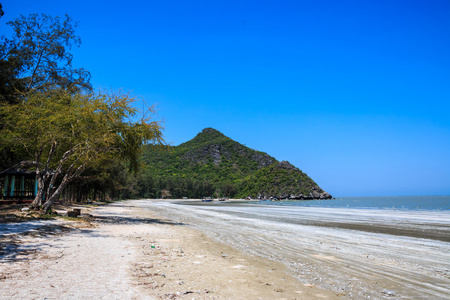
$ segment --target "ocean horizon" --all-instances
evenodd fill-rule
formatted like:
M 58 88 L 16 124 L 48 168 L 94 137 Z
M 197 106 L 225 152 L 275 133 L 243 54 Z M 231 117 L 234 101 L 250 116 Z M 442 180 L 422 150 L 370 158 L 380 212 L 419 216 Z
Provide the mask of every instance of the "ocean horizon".
M 408 210 L 450 210 L 450 196 L 440 195 L 436 196 L 368 196 L 336 197 L 332 199 L 324 200 L 287 200 L 271 201 L 263 200 L 251 202 L 256 204 L 271 205 L 293 206 L 316 207 L 340 208 L 383 209 Z

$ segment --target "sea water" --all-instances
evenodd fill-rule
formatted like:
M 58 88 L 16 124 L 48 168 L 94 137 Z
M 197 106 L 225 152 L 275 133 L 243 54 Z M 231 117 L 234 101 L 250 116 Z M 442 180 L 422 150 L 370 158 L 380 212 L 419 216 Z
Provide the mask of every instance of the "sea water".
M 450 210 L 450 196 L 383 196 L 381 197 L 337 197 L 333 199 L 325 200 L 310 200 L 288 201 L 258 201 L 259 204 L 290 206 L 319 207 L 346 208 L 387 209 L 410 210 Z
M 212 238 L 250 254 L 261 256 L 284 263 L 301 283 L 313 285 L 356 299 L 369 298 L 384 298 L 384 290 L 393 291 L 398 298 L 433 299 L 450 298 L 450 213 L 448 196 L 427 197 L 353 197 L 319 201 L 306 201 L 216 202 L 209 203 L 195 202 L 150 202 L 151 209 L 174 221 L 183 223 L 203 232 Z

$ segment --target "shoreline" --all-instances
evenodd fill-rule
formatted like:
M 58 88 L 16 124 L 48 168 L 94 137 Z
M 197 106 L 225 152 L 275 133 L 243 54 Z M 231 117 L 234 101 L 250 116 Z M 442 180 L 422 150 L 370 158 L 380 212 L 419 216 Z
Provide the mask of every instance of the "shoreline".
M 88 213 L 95 217 L 92 227 L 84 227 L 72 222 L 58 220 L 50 222 L 54 228 L 53 232 L 40 231 L 38 226 L 32 228 L 32 234 L 14 233 L 7 234 L 11 241 L 17 245 L 12 256 L 0 255 L 0 282 L 4 299 L 25 299 L 46 298 L 50 299 L 87 298 L 138 299 L 296 299 L 335 299 L 342 295 L 321 289 L 312 284 L 303 284 L 289 274 L 287 267 L 280 262 L 272 261 L 259 256 L 246 254 L 232 247 L 213 240 L 200 231 L 191 228 L 182 223 L 173 222 L 137 205 L 132 199 L 96 208 L 82 209 L 82 213 Z M 6 235 L 2 235 L 3 242 Z
M 322 219 L 310 220 L 297 219 L 295 224 L 301 225 L 343 229 L 350 230 L 356 230 L 371 233 L 378 233 L 399 236 L 403 236 L 417 238 L 429 239 L 446 242 L 450 242 L 450 221 L 446 229 L 421 230 L 406 228 L 403 226 L 396 226 L 391 224 L 387 225 L 380 223 L 372 223 L 366 224 L 359 222 L 351 222 L 349 219 L 341 222 L 331 221 L 327 221 Z M 248 200 L 231 199 L 224 202 L 208 202 L 202 203 L 201 200 L 196 199 L 182 200 L 173 200 L 173 203 L 183 205 L 188 205 L 217 206 L 238 204 L 239 205 L 249 205 L 253 206 L 258 205 L 258 201 L 252 201 L 252 203 Z M 387 211 L 385 212 L 396 211 L 399 213 L 435 212 L 440 213 L 444 211 L 440 210 L 431 211 L 424 210 L 418 211 L 385 209 L 367 208 L 349 208 L 361 211 L 366 211 L 370 212 L 375 211 Z M 344 209 L 344 207 L 318 207 L 318 209 L 325 211 L 331 209 Z
M 176 221 L 192 223 L 196 229 L 203 231 L 216 240 L 229 244 L 242 251 L 282 262 L 289 267 L 291 274 L 306 284 L 313 283 L 322 288 L 350 298 L 360 299 L 364 298 L 379 299 L 388 296 L 415 298 L 445 298 L 450 296 L 450 265 L 447 254 L 450 250 L 450 225 L 449 212 L 406 211 L 341 208 L 326 208 L 260 205 L 250 206 L 233 205 L 227 206 L 215 205 L 175 205 L 166 201 L 147 204 L 159 213 Z

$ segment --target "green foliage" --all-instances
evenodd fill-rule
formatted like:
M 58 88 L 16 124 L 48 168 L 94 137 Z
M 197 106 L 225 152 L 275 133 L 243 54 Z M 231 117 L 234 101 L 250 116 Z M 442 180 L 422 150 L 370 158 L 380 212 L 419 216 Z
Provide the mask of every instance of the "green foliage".
M 240 191 L 241 195 L 267 195 L 269 196 L 276 195 L 283 198 L 290 194 L 308 196 L 312 190 L 318 188 L 317 184 L 308 176 L 300 170 L 293 168 L 283 168 L 282 164 L 275 164 L 262 168 L 243 180 L 242 182 Z
M 285 162 L 279 162 L 265 153 L 253 150 L 232 140 L 216 130 L 209 128 L 199 133 L 195 138 L 176 147 L 168 147 L 150 146 L 146 148 L 142 157 L 145 167 L 140 175 L 136 197 L 151 198 L 159 198 L 161 189 L 169 190 L 173 198 L 187 197 L 192 198 L 200 198 L 205 196 L 228 197 L 234 197 L 281 196 L 287 197 L 291 194 L 300 195 L 308 195 L 314 189 L 323 192 L 314 181 L 301 171 Z
M 0 132 L 0 145 L 21 152 L 26 159 L 21 163 L 35 168 L 39 184 L 39 189 L 35 205 L 40 205 L 45 193 L 48 205 L 58 197 L 67 184 L 82 174 L 86 167 L 101 170 L 104 166 L 116 161 L 128 160 L 132 169 L 137 168 L 140 155 L 140 148 L 149 142 L 158 143 L 162 142 L 159 123 L 146 118 L 136 122 L 131 121 L 138 111 L 130 106 L 134 99 L 126 94 L 72 94 L 64 90 L 54 90 L 49 93 L 34 93 L 29 95 L 24 103 L 0 105 L 0 115 L 5 116 L 4 125 Z
M 7 23 L 13 30 L 12 36 L 0 36 L 0 165 L 1 169 L 16 165 L 35 170 L 38 183 L 38 193 L 32 205 L 47 210 L 68 185 L 71 191 L 69 197 L 79 199 L 84 195 L 107 194 L 113 198 L 124 197 L 135 194 L 136 180 L 127 170 L 136 172 L 139 167 L 142 146 L 151 143 L 163 143 L 159 123 L 149 120 L 154 112 L 152 107 L 147 112 L 149 117 L 144 115 L 139 121 L 135 121 L 137 110 L 130 105 L 135 99 L 126 94 L 91 93 L 90 73 L 82 68 L 76 69 L 72 66 L 71 46 L 80 46 L 80 38 L 75 35 L 76 23 L 67 15 L 63 19 L 42 14 L 32 14 L 26 17 L 22 16 Z
M 12 34 L 8 36 L 0 36 L 0 105 L 16 104 L 27 101 L 30 94 L 48 92 L 61 89 L 73 93 L 80 91 L 91 91 L 90 81 L 90 73 L 83 69 L 73 69 L 72 64 L 72 56 L 70 52 L 71 47 L 80 45 L 80 39 L 74 34 L 76 25 L 68 15 L 63 19 L 42 14 L 32 14 L 26 17 L 22 16 L 5 24 L 12 28 Z M 25 159 L 28 153 L 21 153 L 17 147 L 9 148 L 3 143 L 0 148 L 0 170 L 7 168 Z M 12 124 L 7 124 L 9 116 L 3 114 L 5 110 L 0 113 L 0 130 L 6 129 Z M 30 133 L 34 129 L 30 123 Z M 59 108 L 55 104 L 55 109 Z
M 69 51 L 73 45 L 80 46 L 80 38 L 75 35 L 75 29 L 76 25 L 70 17 L 66 15 L 64 20 L 43 14 L 32 14 L 26 17 L 22 15 L 18 18 L 6 24 L 12 27 L 14 34 L 10 37 L 0 36 L 0 102 L 15 102 L 19 100 L 25 101 L 27 94 L 38 91 L 42 92 L 54 89 L 63 89 L 73 93 L 83 90 L 92 90 L 89 82 L 90 76 L 89 72 L 81 68 L 76 69 L 72 68 L 72 55 Z

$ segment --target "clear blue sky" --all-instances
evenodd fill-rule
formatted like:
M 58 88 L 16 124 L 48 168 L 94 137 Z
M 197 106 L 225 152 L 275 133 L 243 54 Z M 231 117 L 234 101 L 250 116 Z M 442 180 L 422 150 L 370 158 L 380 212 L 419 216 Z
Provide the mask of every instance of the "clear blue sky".
M 119 1 L 1 0 L 5 14 L 0 20 L 0 31 L 6 32 L 6 22 L 20 15 L 36 12 L 62 16 L 67 13 L 80 23 L 76 32 L 82 39 L 81 47 L 73 50 L 75 66 L 87 68 L 93 74 L 92 82 L 96 88 L 123 89 L 158 105 L 158 119 L 164 120 L 166 140 L 176 145 L 192 138 L 205 127 L 213 127 L 235 140 L 255 149 L 266 152 L 279 160 L 287 160 L 307 173 L 323 188 L 335 196 L 422 195 L 450 195 L 450 1 L 446 0 L 286 1 L 168 1 Z

